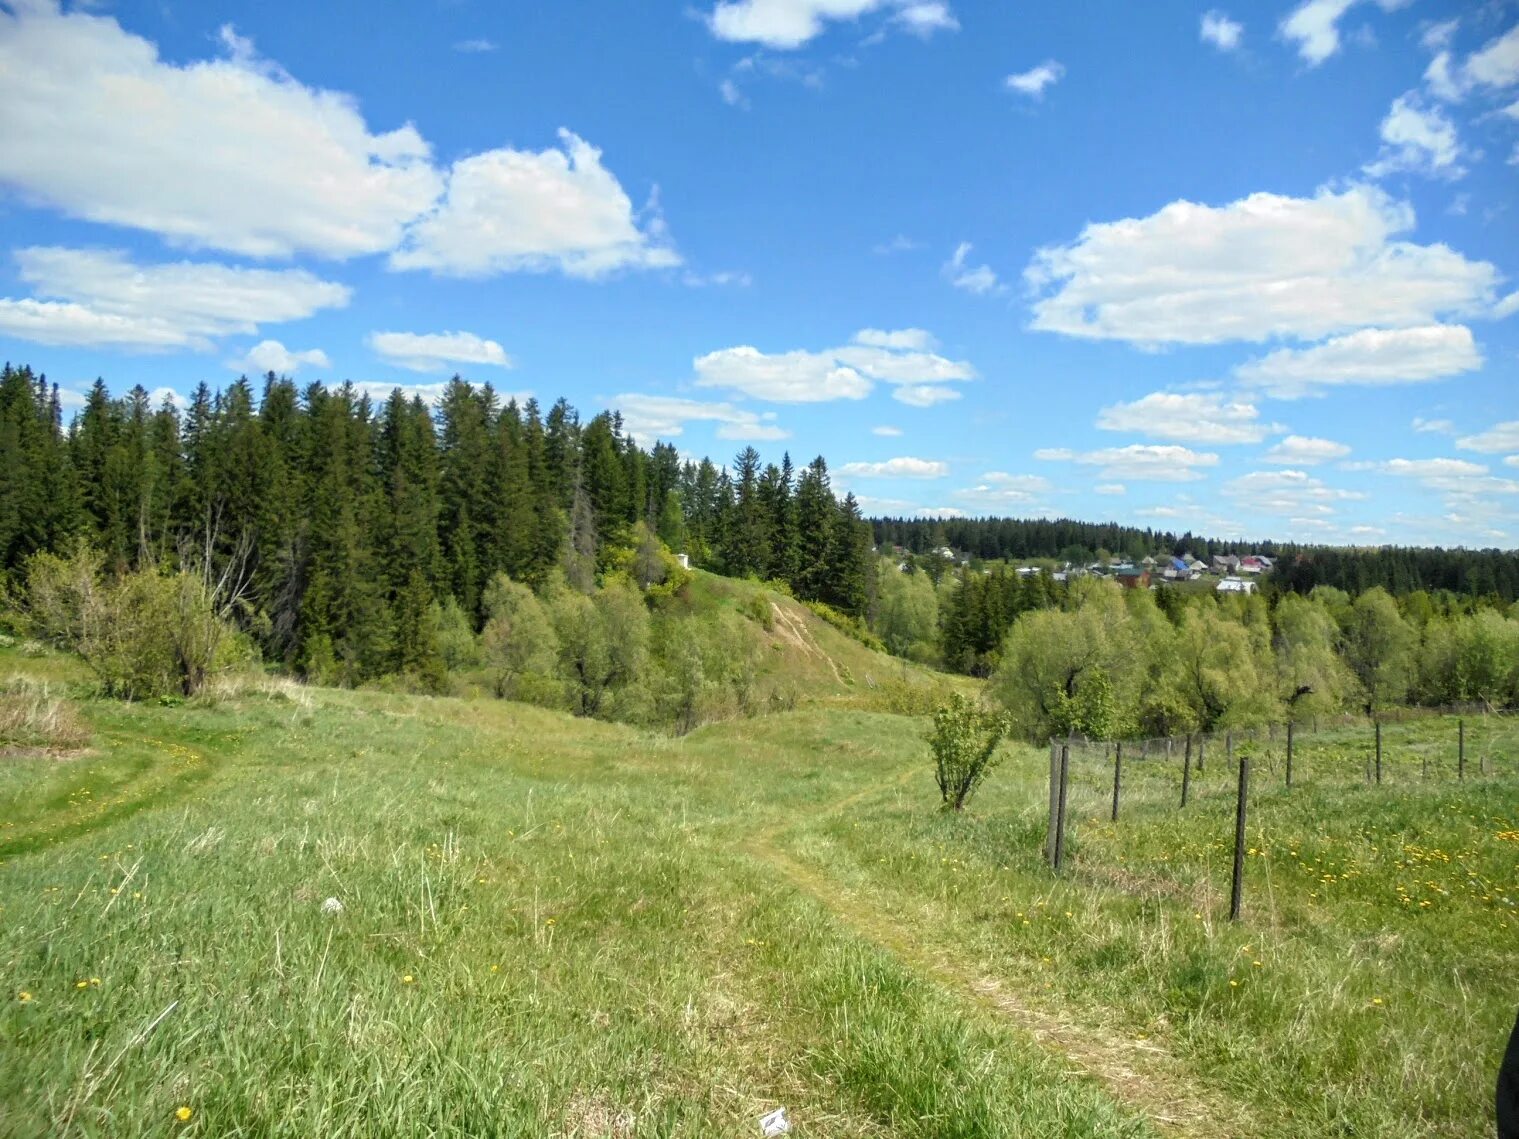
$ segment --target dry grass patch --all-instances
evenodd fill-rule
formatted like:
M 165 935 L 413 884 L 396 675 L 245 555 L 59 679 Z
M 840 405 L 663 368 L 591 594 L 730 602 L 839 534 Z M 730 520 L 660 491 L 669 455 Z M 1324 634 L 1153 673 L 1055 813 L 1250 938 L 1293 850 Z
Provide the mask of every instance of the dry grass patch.
M 0 687 L 0 754 L 59 754 L 77 753 L 87 746 L 91 737 L 90 727 L 72 702 L 60 695 L 46 682 L 13 676 Z

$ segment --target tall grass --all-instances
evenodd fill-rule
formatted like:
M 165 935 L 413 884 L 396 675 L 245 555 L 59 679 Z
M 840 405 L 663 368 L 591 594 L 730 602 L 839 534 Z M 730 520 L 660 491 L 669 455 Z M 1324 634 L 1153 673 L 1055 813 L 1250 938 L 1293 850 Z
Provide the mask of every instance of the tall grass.
M 72 703 L 46 681 L 16 675 L 0 685 L 0 750 L 31 750 L 63 752 L 76 750 L 88 745 L 91 730 Z
M 95 753 L 69 764 L 23 758 L 0 767 L 0 1136 L 752 1136 L 760 1113 L 785 1104 L 803 1136 L 1484 1135 L 1489 1078 L 1519 967 L 1519 917 L 1492 898 L 1511 897 L 1519 791 L 1511 778 L 1263 790 L 1256 814 L 1245 924 L 1220 920 L 1228 775 L 1211 763 L 1185 816 L 1172 803 L 1174 771 L 1136 769 L 1122 822 L 1104 822 L 1101 769 L 1078 771 L 1069 875 L 1057 881 L 1041 866 L 1044 757 L 1015 749 L 963 818 L 940 813 L 919 719 L 822 707 L 701 727 L 680 740 L 508 703 L 254 684 L 175 707 L 89 702 Z M 1506 890 L 1482 900 L 1465 874 Z

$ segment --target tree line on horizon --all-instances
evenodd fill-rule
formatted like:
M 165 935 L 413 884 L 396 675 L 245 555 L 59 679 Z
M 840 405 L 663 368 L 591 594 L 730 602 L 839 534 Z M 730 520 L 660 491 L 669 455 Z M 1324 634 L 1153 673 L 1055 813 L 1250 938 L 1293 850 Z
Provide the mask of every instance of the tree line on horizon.
M 1306 594 L 1320 584 L 1356 593 L 1380 586 L 1396 597 L 1419 591 L 1446 591 L 1472 597 L 1492 595 L 1508 603 L 1519 598 L 1519 553 L 1513 550 L 1394 546 L 1369 547 L 1325 546 L 1263 540 L 1256 542 L 1227 541 L 1193 534 L 1067 519 L 1026 519 L 1002 517 L 965 519 L 872 518 L 876 543 L 922 557 L 943 546 L 981 561 L 1024 561 L 1047 558 L 1082 566 L 1105 556 L 1130 559 L 1190 554 L 1206 561 L 1215 555 L 1258 553 L 1275 558 L 1277 564 L 1264 581 L 1275 588 Z

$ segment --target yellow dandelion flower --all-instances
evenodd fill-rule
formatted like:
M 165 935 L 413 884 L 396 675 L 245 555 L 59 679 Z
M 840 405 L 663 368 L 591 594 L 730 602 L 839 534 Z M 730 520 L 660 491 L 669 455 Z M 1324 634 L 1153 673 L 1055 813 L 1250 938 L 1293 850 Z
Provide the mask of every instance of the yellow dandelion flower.
M 188 1106 L 180 1106 L 175 1112 L 176 1119 L 181 1122 L 186 1122 L 190 1120 L 193 1114 L 192 1109 Z
M 1229 983 L 1231 987 L 1237 987 L 1239 983 L 1237 980 L 1231 979 Z
M 1379 997 L 1375 998 L 1372 998 L 1372 1004 L 1378 1006 L 1383 1005 L 1383 999 Z
M 1252 963 L 1254 967 L 1258 968 L 1263 967 L 1262 961 L 1258 960 L 1254 960 Z
M 402 977 L 403 984 L 410 984 L 414 983 L 414 976 L 410 974 L 407 974 Z
M 23 990 L 18 992 L 17 999 L 19 1003 L 27 1003 L 31 1002 L 33 998 L 31 992 Z
M 89 984 L 89 982 L 85 980 L 80 980 L 75 983 L 75 988 L 81 990 L 87 988 Z

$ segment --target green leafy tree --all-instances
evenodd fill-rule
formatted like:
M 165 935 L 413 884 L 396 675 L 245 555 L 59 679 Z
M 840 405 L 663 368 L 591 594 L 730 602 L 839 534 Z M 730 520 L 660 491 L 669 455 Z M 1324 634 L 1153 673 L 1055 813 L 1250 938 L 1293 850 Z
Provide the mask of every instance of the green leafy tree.
M 1376 587 L 1358 596 L 1351 605 L 1344 625 L 1343 646 L 1346 663 L 1356 678 L 1363 706 L 1369 715 L 1377 709 L 1401 702 L 1407 695 L 1415 677 L 1417 634 L 1401 615 L 1395 601 L 1385 589 Z
M 554 671 L 560 644 L 547 609 L 526 585 L 513 581 L 498 573 L 487 586 L 485 600 L 488 616 L 481 638 L 483 655 L 497 696 L 514 699 L 522 690 L 542 691 L 545 681 Z

